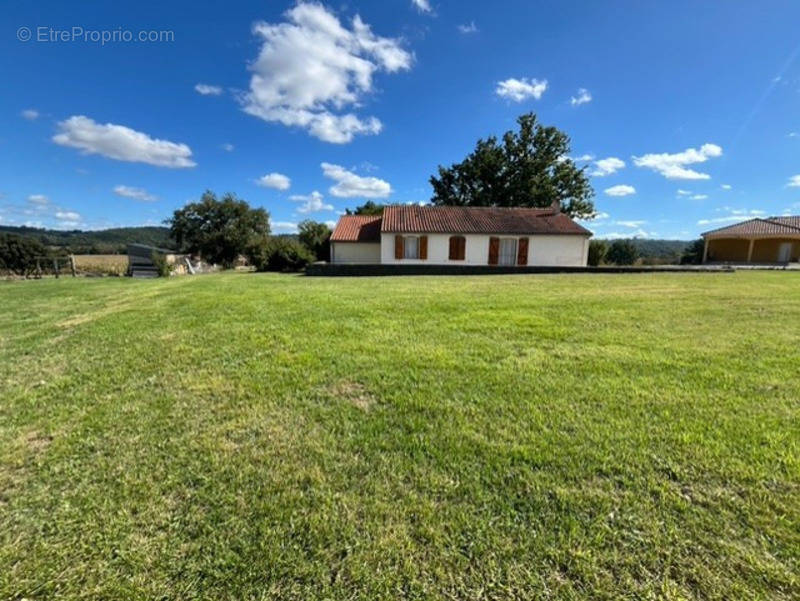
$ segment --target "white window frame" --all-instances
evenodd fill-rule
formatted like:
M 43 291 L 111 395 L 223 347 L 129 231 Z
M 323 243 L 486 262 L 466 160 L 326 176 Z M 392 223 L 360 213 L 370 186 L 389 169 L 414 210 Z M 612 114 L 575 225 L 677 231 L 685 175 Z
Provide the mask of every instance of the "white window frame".
M 518 238 L 500 238 L 498 249 L 498 265 L 505 266 L 513 266 L 517 264 L 518 250 Z M 508 244 L 509 243 L 513 243 L 513 254 L 511 257 L 511 262 L 507 263 L 503 261 L 504 256 L 503 251 L 503 247 L 504 243 Z
M 420 253 L 420 236 L 403 236 L 403 260 L 418 260 Z M 414 246 L 415 252 L 414 256 L 409 255 L 409 247 L 408 240 L 415 240 Z

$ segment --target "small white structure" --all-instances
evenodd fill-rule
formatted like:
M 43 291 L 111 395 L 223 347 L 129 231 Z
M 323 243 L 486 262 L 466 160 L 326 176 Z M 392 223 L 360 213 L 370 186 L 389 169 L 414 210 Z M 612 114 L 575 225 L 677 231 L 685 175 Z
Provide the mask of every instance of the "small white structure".
M 484 207 L 443 207 L 408 205 L 386 207 L 382 216 L 349 215 L 341 217 L 331 237 L 331 263 L 463 265 L 538 266 L 586 266 L 591 233 L 560 211 L 558 203 L 547 209 Z

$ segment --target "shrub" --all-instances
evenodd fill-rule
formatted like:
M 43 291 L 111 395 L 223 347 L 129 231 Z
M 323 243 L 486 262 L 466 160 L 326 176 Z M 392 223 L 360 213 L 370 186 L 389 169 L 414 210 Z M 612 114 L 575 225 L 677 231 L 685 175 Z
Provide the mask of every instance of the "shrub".
M 10 234 L 0 233 L 0 269 L 8 270 L 17 275 L 28 277 L 36 270 L 36 257 L 40 257 L 48 254 L 45 246 L 37 240 L 31 238 L 18 236 Z
M 251 259 L 257 271 L 299 271 L 303 269 L 310 263 L 314 261 L 314 256 L 307 248 L 295 239 L 280 237 L 274 237 L 259 246 L 261 248 L 251 248 Z
M 166 256 L 162 253 L 155 251 L 151 254 L 151 259 L 154 266 L 156 267 L 159 277 L 168 277 L 171 275 L 172 269 L 171 265 L 168 262 Z
M 698 239 L 691 243 L 685 250 L 680 260 L 680 264 L 701 264 L 702 262 L 704 251 L 704 239 Z
M 620 239 L 611 243 L 606 255 L 607 260 L 617 265 L 633 265 L 638 258 L 639 254 L 637 248 L 630 240 Z
M 604 240 L 590 240 L 588 252 L 588 264 L 591 266 L 598 266 L 605 259 L 608 249 L 608 243 Z

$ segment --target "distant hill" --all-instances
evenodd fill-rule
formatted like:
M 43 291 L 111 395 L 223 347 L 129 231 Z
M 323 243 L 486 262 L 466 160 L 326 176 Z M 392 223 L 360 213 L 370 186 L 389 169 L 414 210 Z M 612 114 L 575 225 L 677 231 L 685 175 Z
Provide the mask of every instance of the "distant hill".
M 684 251 L 693 241 L 654 239 L 631 238 L 630 241 L 637 247 L 641 260 L 646 263 L 679 263 L 680 258 Z
M 0 231 L 25 237 L 35 238 L 47 246 L 60 248 L 74 254 L 110 254 L 125 253 L 127 243 L 137 243 L 170 249 L 174 248 L 174 243 L 169 237 L 169 228 L 154 226 L 131 227 L 92 231 L 85 231 L 77 230 L 67 231 L 28 227 L 0 225 Z

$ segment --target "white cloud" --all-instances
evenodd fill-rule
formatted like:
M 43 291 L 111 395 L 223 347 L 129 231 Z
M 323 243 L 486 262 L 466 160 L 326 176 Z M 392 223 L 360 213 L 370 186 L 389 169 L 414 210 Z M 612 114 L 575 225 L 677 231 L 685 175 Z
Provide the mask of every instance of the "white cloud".
M 321 163 L 324 176 L 338 182 L 329 189 L 332 195 L 339 198 L 354 198 L 354 197 L 371 199 L 386 198 L 392 193 L 391 185 L 386 181 L 372 176 L 366 177 L 360 176 L 338 165 L 327 163 Z
M 579 106 L 591 102 L 592 97 L 588 90 L 584 88 L 580 88 L 577 93 L 577 96 L 572 96 L 569 103 L 573 106 Z
M 256 181 L 257 185 L 284 191 L 290 188 L 291 182 L 290 178 L 288 176 L 274 172 L 263 176 Z
M 373 76 L 376 71 L 395 72 L 411 68 L 412 55 L 402 48 L 398 40 L 375 35 L 358 15 L 352 19 L 352 30 L 343 25 L 337 17 L 320 4 L 301 2 L 285 13 L 286 21 L 278 24 L 259 22 L 254 25 L 253 32 L 263 43 L 258 57 L 250 66 L 252 74 L 249 91 L 242 96 L 243 110 L 266 121 L 304 128 L 313 136 L 330 143 L 348 143 L 357 135 L 378 134 L 383 127 L 376 117 L 362 118 L 352 113 L 342 113 L 346 106 L 360 106 L 362 96 L 373 90 Z
M 38 111 L 34 109 L 26 109 L 21 112 L 21 116 L 25 119 L 32 121 L 37 119 L 41 115 Z
M 723 184 L 719 187 L 724 190 L 731 190 L 732 188 L 732 186 L 728 184 Z
M 304 214 L 321 211 L 329 211 L 335 209 L 332 205 L 323 202 L 324 196 L 317 191 L 313 191 L 310 195 L 293 195 L 289 197 L 292 201 L 304 203 L 296 210 L 300 213 Z
M 680 189 L 679 190 L 678 188 L 677 193 L 679 196 L 688 196 L 692 194 L 692 192 L 688 190 Z
M 787 187 L 800 187 L 800 174 L 790 177 L 788 184 L 787 182 Z
M 600 238 L 609 239 L 617 239 L 640 238 L 655 238 L 658 234 L 655 232 L 649 232 L 640 228 L 633 232 L 613 232 L 601 235 Z
M 48 197 L 44 195 L 39 194 L 28 195 L 27 200 L 28 202 L 34 205 L 42 207 L 50 204 L 50 202 Z
M 151 202 L 156 201 L 158 197 L 149 193 L 145 189 L 121 185 L 117 185 L 113 190 L 116 195 L 123 197 L 146 202 Z
M 477 33 L 478 29 L 474 21 L 472 21 L 468 24 L 459 24 L 457 27 L 459 32 L 463 34 L 468 34 Z
M 757 218 L 766 215 L 765 211 L 759 210 L 733 209 L 729 207 L 723 207 L 722 210 L 730 211 L 730 215 L 712 218 L 702 219 L 697 222 L 697 225 L 705 225 L 722 224 L 745 221 L 751 219 Z
M 691 200 L 704 200 L 708 198 L 708 195 L 702 194 L 695 194 L 690 197 Z
M 147 163 L 153 165 L 174 168 L 194 167 L 196 163 L 191 160 L 192 151 L 187 145 L 164 140 L 155 139 L 144 133 L 136 131 L 127 127 L 110 123 L 100 124 L 85 116 L 73 116 L 57 125 L 60 131 L 52 139 L 56 144 L 80 149 L 85 154 L 99 154 L 106 157 L 122 161 Z
M 607 157 L 609 158 L 602 159 L 595 162 L 596 169 L 590 173 L 592 175 L 601 177 L 610 175 L 625 167 L 625 162 L 619 158 L 613 157 Z
M 233 152 L 235 148 L 233 144 L 229 143 L 224 143 L 219 147 L 223 150 L 227 152 Z
M 635 166 L 652 169 L 669 179 L 700 180 L 711 179 L 708 174 L 695 171 L 686 167 L 688 165 L 705 162 L 709 159 L 718 157 L 722 155 L 722 148 L 716 144 L 707 143 L 702 145 L 700 149 L 689 148 L 682 152 L 673 154 L 664 153 L 656 154 L 646 154 L 640 157 L 633 157 Z
M 199 83 L 194 86 L 195 91 L 202 95 L 207 95 L 218 96 L 223 93 L 223 89 L 219 86 L 218 86 Z
M 573 161 L 578 162 L 586 162 L 594 160 L 595 156 L 587 153 L 576 157 L 572 158 Z
M 620 197 L 625 196 L 632 195 L 636 193 L 635 187 L 628 185 L 616 185 L 611 187 L 604 190 L 605 194 L 609 196 Z
M 546 80 L 541 80 L 524 78 L 520 79 L 511 78 L 498 82 L 495 93 L 499 96 L 515 102 L 521 102 L 528 98 L 540 99 L 547 88 L 548 84 Z
M 800 136 L 800 134 L 797 133 L 799 132 L 791 132 L 786 136 L 792 138 Z
M 294 222 L 281 221 L 271 222 L 271 228 L 273 232 L 278 233 L 296 233 L 298 230 L 298 223 Z
M 429 13 L 432 9 L 429 0 L 412 0 L 412 4 L 421 12 Z
M 647 221 L 641 220 L 623 220 L 619 221 L 615 221 L 614 223 L 620 226 L 632 228 L 641 228 L 641 226 L 647 223 Z
M 57 220 L 76 223 L 80 221 L 81 217 L 79 213 L 72 211 L 58 211 L 54 214 Z

